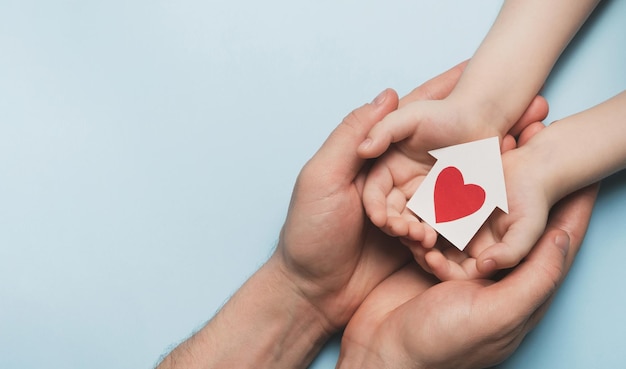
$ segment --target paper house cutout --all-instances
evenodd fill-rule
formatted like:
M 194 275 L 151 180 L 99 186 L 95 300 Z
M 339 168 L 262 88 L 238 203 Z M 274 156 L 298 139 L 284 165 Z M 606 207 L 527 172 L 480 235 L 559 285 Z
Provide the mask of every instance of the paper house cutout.
M 496 207 L 508 212 L 507 198 L 498 137 L 490 138 L 433 150 L 428 152 L 438 160 L 407 204 L 408 208 L 459 249 L 463 250 Z

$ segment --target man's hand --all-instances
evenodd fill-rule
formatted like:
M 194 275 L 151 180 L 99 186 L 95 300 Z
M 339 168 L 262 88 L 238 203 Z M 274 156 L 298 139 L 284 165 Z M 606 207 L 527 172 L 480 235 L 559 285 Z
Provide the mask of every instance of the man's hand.
M 391 111 L 397 109 L 398 97 L 394 91 L 386 90 L 371 103 L 354 111 L 343 120 L 312 159 L 303 168 L 298 178 L 292 197 L 286 222 L 283 228 L 276 253 L 272 258 L 277 260 L 286 278 L 296 290 L 320 312 L 328 330 L 335 331 L 341 329 L 367 295 L 375 286 L 408 261 L 409 257 L 408 251 L 396 241 L 385 236 L 366 219 L 361 202 L 362 190 L 366 172 L 365 161 L 357 155 L 356 148 L 365 137 L 373 125 Z
M 355 110 L 343 120 L 312 159 L 306 164 L 299 176 L 293 194 L 287 218 L 275 253 L 233 296 L 206 326 L 178 347 L 164 359 L 158 368 L 305 368 L 329 336 L 343 327 L 366 296 L 377 284 L 410 260 L 410 253 L 396 241 L 388 238 L 366 220 L 361 201 L 361 194 L 365 170 L 365 160 L 357 156 L 356 149 L 374 123 L 397 108 L 398 96 L 393 90 L 384 90 L 372 103 Z
M 366 219 L 361 199 L 368 162 L 357 155 L 356 150 L 374 124 L 391 111 L 397 108 L 398 100 L 395 92 L 387 89 L 377 100 L 356 110 L 347 116 L 303 169 L 297 180 L 286 221 L 275 254 L 233 296 L 207 325 L 177 348 L 163 360 L 158 368 L 305 368 L 329 335 L 343 327 L 372 290 L 384 280 L 411 260 L 410 253 L 395 240 L 388 237 Z M 421 99 L 445 97 L 452 90 L 464 66 L 462 64 L 427 82 L 403 99 L 403 103 Z
M 376 123 L 400 106 L 423 100 L 443 99 L 452 91 L 465 66 L 464 62 L 418 87 L 400 101 L 394 91 L 386 90 L 373 102 L 354 111 L 339 125 L 316 154 L 304 167 L 297 180 L 286 221 L 282 231 L 277 251 L 273 257 L 283 269 L 285 275 L 299 293 L 312 303 L 326 321 L 328 329 L 338 330 L 346 324 L 356 309 L 372 289 L 409 260 L 408 252 L 396 240 L 388 238 L 372 225 L 365 215 L 362 200 L 367 170 L 366 161 L 358 155 L 357 149 Z M 547 113 L 547 104 L 543 98 L 537 97 L 518 124 L 520 130 L 530 123 L 544 118 Z M 508 135 L 504 140 L 506 147 L 514 146 L 514 139 Z M 432 233 L 433 243 L 436 236 Z
M 408 265 L 378 286 L 359 309 L 345 330 L 339 368 L 485 368 L 501 362 L 515 350 L 525 336 L 539 321 L 547 309 L 554 294 L 570 267 L 583 239 L 597 193 L 597 184 L 571 195 L 560 202 L 552 211 L 546 231 L 524 262 L 497 282 L 485 280 L 437 282 L 414 265 Z

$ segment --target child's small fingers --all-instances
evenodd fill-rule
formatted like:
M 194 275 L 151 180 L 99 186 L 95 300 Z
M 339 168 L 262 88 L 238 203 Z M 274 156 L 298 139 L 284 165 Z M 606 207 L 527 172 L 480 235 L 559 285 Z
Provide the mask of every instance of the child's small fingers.
M 411 211 L 404 207 L 402 212 L 402 216 L 407 220 L 409 227 L 407 238 L 413 241 L 419 241 L 421 246 L 426 249 L 433 248 L 436 243 L 438 235 L 436 231 L 430 226 L 426 223 L 422 221 Z
M 382 229 L 388 234 L 395 237 L 407 237 L 409 234 L 410 226 L 416 219 L 407 217 L 407 215 L 403 213 L 406 203 L 406 197 L 399 189 L 393 188 L 386 198 L 386 223 Z
M 426 262 L 428 266 L 435 275 L 440 279 L 445 280 L 440 277 L 441 275 L 445 276 L 449 272 L 449 268 L 448 261 L 442 253 L 441 251 L 435 248 L 427 251 L 424 256 Z
M 445 257 L 450 261 L 457 264 L 462 264 L 469 257 L 464 252 L 451 245 L 448 247 L 444 248 L 442 252 Z
M 503 238 L 501 242 L 495 244 L 489 247 L 479 254 L 477 261 L 477 268 L 481 273 L 486 274 L 492 273 L 496 270 L 510 268 L 515 266 L 529 253 L 536 241 L 535 234 L 540 234 L 542 230 L 533 231 L 532 227 L 523 226 L 519 226 L 514 228 L 509 229 Z
M 382 227 L 383 231 L 389 235 L 393 237 L 407 237 L 409 232 L 409 224 L 403 217 L 399 216 L 387 216 L 387 222 L 384 227 Z
M 405 207 L 404 206 L 401 213 L 403 218 L 407 220 L 409 227 L 408 231 L 407 238 L 413 241 L 419 241 L 420 245 L 426 235 L 426 227 L 425 223 L 421 222 L 417 216 L 412 212 Z
M 413 220 L 407 219 L 408 225 L 408 233 L 406 237 L 411 240 L 416 241 L 421 241 L 424 239 L 425 235 L 425 230 L 424 225 L 420 222 L 418 220 L 414 219 Z M 406 220 L 406 215 L 405 218 Z
M 429 225 L 425 223 L 424 224 L 424 228 L 425 234 L 423 239 L 422 242 L 423 247 L 428 248 L 432 248 L 435 246 L 438 239 L 438 234 L 436 230 Z
M 422 247 L 420 242 L 411 240 L 403 237 L 400 238 L 401 243 L 407 247 L 412 253 L 415 260 L 422 269 L 428 273 L 432 274 L 431 270 L 426 262 L 425 257 L 427 250 Z
M 503 137 L 501 148 L 501 153 L 504 153 L 511 150 L 516 148 L 517 144 L 517 143 L 515 139 L 512 135 L 508 134 Z
M 357 153 L 364 158 L 374 158 L 383 154 L 392 143 L 398 142 L 410 136 L 415 131 L 416 125 L 414 112 L 410 109 L 400 109 L 389 114 L 374 126 L 370 131 L 366 139 L 358 146 Z
M 527 126 L 520 134 L 518 138 L 518 146 L 522 146 L 526 144 L 533 136 L 545 128 L 544 124 L 540 122 L 536 122 Z
M 511 129 L 509 133 L 514 136 L 518 136 L 527 126 L 535 122 L 541 121 L 547 117 L 549 111 L 549 107 L 546 99 L 539 95 L 537 95 L 531 102 L 526 110 L 515 124 Z
M 371 195 L 367 195 L 370 197 L 366 200 L 364 197 L 363 201 L 366 212 L 367 215 L 373 224 L 378 227 L 382 227 L 386 224 L 387 220 L 386 206 L 385 202 L 384 197 L 380 197 Z
M 466 274 L 461 266 L 461 265 L 449 260 L 437 249 L 431 249 L 426 253 L 425 258 L 427 264 L 435 276 L 442 281 L 457 280 L 463 280 L 468 279 Z
M 508 244 L 503 242 L 499 242 L 491 246 L 480 254 L 477 260 L 477 268 L 481 273 L 488 274 L 500 269 L 504 269 L 513 267 L 519 263 L 527 253 L 524 253 L 522 249 L 515 248 Z
M 363 189 L 362 199 L 365 210 L 372 223 L 378 227 L 383 227 L 387 221 L 387 197 L 393 188 L 393 180 L 391 174 L 386 166 L 380 165 L 374 165 L 368 174 Z

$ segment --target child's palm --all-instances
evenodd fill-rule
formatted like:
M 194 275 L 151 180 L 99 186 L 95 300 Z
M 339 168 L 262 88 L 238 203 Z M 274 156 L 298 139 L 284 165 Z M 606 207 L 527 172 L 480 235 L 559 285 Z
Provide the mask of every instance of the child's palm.
M 497 269 L 503 269 L 515 266 L 527 255 L 544 230 L 548 215 L 550 205 L 538 183 L 524 165 L 523 156 L 518 154 L 517 149 L 503 154 L 503 162 L 507 186 L 507 193 L 509 214 L 496 210 L 471 241 L 464 253 L 447 250 L 443 252 L 437 248 L 425 254 L 425 263 L 434 274 L 442 280 L 487 278 Z
M 487 132 L 466 119 L 458 107 L 446 100 L 415 101 L 388 115 L 371 130 L 368 141 L 359 149 L 361 156 L 370 158 L 383 154 L 375 163 L 366 180 L 363 197 L 364 206 L 371 221 L 392 236 L 401 236 L 413 241 L 422 241 L 426 247 L 432 247 L 436 238 L 433 230 L 422 225 L 417 218 L 406 208 L 406 204 L 432 167 L 436 160 L 427 153 L 435 149 L 466 142 L 499 134 L 495 132 Z

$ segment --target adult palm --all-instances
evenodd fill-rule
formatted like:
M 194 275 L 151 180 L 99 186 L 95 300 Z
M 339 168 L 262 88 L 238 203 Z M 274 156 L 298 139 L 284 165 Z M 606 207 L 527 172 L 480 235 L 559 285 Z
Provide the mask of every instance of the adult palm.
M 597 192 L 597 186 L 592 186 L 576 193 L 565 199 L 554 208 L 545 233 L 526 260 L 510 273 L 497 282 L 489 280 L 457 280 L 438 283 L 415 264 L 408 265 L 388 278 L 375 289 L 357 311 L 344 332 L 338 368 L 482 368 L 497 364 L 509 356 L 518 346 L 527 333 L 537 324 L 547 309 L 554 294 L 570 267 L 583 239 Z
M 382 281 L 410 260 L 410 253 L 396 240 L 385 235 L 366 218 L 362 203 L 363 188 L 368 166 L 366 161 L 357 155 L 357 148 L 375 124 L 398 107 L 398 96 L 393 90 L 386 90 L 371 104 L 364 106 L 348 115 L 329 137 L 321 148 L 305 166 L 298 177 L 292 197 L 287 218 L 281 234 L 277 250 L 273 257 L 278 260 L 288 278 L 293 281 L 294 287 L 325 316 L 332 330 L 342 328 L 370 292 Z M 462 63 L 419 87 L 403 99 L 403 103 L 421 99 L 445 97 L 454 87 L 466 63 Z

